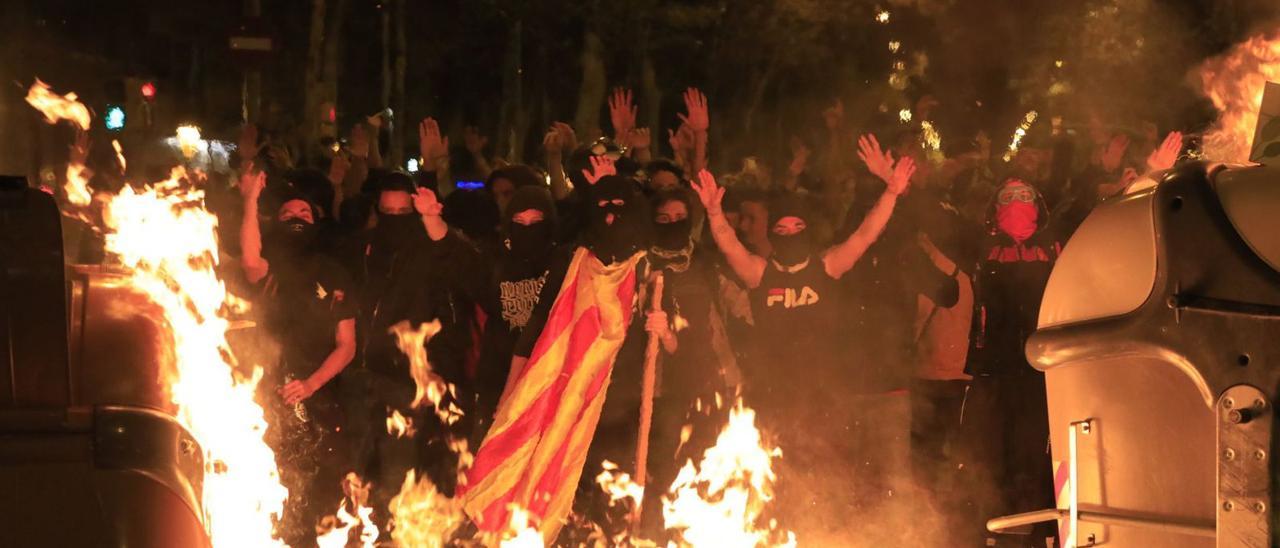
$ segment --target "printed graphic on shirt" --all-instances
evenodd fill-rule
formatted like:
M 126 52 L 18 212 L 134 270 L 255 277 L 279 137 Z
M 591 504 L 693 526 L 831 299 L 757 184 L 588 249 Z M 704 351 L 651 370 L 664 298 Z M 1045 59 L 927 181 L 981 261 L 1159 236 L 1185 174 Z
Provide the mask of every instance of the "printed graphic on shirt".
M 771 308 L 776 305 L 780 305 L 788 309 L 812 305 L 818 303 L 820 298 L 817 292 L 807 285 L 797 291 L 795 288 L 774 288 L 769 290 L 766 301 L 766 305 Z
M 546 278 L 545 274 L 539 277 L 514 281 L 500 281 L 500 298 L 502 309 L 502 316 L 511 329 L 522 328 L 527 324 Z

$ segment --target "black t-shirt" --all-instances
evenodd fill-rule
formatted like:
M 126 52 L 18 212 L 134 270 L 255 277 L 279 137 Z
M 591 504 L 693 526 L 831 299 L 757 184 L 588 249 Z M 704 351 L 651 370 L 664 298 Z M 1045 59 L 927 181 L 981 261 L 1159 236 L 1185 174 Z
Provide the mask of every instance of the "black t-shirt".
M 712 341 L 714 334 L 713 327 L 719 320 L 712 316 L 718 314 L 715 304 L 717 279 L 713 258 L 696 252 L 686 271 L 678 272 L 668 269 L 663 269 L 664 283 L 663 308 L 677 328 L 678 347 L 674 354 L 664 355 L 661 362 L 661 383 L 663 397 L 679 398 L 703 395 L 723 387 L 723 379 Z
M 793 390 L 801 387 L 800 382 L 811 383 L 833 379 L 845 363 L 835 350 L 834 327 L 839 318 L 840 289 L 837 281 L 827 274 L 822 259 L 815 255 L 802 265 L 784 270 L 772 260 L 768 261 L 759 286 L 749 291 L 759 353 L 745 372 L 750 382 L 760 389 L 762 384 L 772 385 L 779 389 Z
M 286 376 L 301 380 L 312 374 L 335 348 L 337 327 L 340 321 L 356 318 L 357 308 L 350 275 L 333 259 L 317 252 L 294 257 L 277 255 L 269 259 L 269 272 L 258 284 L 260 298 L 266 330 L 281 344 L 281 367 L 276 371 L 281 377 Z
M 521 333 L 532 317 L 540 295 L 546 283 L 553 258 L 561 254 L 557 250 L 538 260 L 523 260 L 502 249 L 494 259 L 495 266 L 489 285 L 485 288 L 486 294 L 484 308 L 487 315 L 477 376 L 477 390 L 484 396 L 495 398 L 504 388 L 512 356 Z

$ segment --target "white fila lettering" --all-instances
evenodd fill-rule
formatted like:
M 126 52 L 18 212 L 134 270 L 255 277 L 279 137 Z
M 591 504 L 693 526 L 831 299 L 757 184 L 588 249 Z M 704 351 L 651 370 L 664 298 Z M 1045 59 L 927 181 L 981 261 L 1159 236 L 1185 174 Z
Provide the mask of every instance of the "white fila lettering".
M 787 309 L 816 304 L 820 301 L 820 295 L 809 286 L 805 286 L 797 292 L 794 288 L 778 288 L 769 290 L 766 300 L 766 306 L 771 307 L 780 304 Z

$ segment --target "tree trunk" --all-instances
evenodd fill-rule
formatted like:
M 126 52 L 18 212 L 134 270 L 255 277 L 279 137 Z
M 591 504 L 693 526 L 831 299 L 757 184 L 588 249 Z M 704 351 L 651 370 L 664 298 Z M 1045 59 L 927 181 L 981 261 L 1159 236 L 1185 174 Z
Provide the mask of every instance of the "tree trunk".
M 651 140 L 650 149 L 654 157 L 664 156 L 660 153 L 660 144 L 664 141 L 659 137 L 665 134 L 660 126 L 661 91 L 656 80 L 656 70 L 648 49 L 647 38 L 642 41 L 641 79 L 643 108 L 644 127 L 649 127 Z
M 322 75 L 324 52 L 324 35 L 327 7 L 326 0 L 312 0 L 312 10 L 310 23 L 307 60 L 304 70 L 304 92 L 303 110 L 301 114 L 303 138 L 305 142 L 315 142 L 320 135 L 321 115 L 321 105 L 324 101 L 324 95 L 320 85 Z
M 605 98 L 607 84 L 605 68 L 602 51 L 603 47 L 599 36 L 590 30 L 586 30 L 581 60 L 582 64 L 582 78 L 579 95 L 579 101 L 574 120 L 575 128 L 580 136 L 584 136 L 586 142 L 597 137 L 601 134 L 599 119 L 601 108 Z
M 504 151 L 505 158 L 513 163 L 522 161 L 523 153 L 524 131 L 527 127 L 526 116 L 523 105 L 522 47 L 523 33 L 523 21 L 517 21 L 512 30 L 503 69 L 503 101 L 498 128 L 498 150 Z
M 406 21 L 406 0 L 395 0 L 396 14 L 394 20 L 395 35 L 394 64 L 394 76 L 391 103 L 394 113 L 390 128 L 390 138 L 388 158 L 389 165 L 394 166 L 403 165 L 403 157 L 405 149 L 405 131 L 407 127 L 414 127 L 406 111 L 406 82 L 407 62 Z

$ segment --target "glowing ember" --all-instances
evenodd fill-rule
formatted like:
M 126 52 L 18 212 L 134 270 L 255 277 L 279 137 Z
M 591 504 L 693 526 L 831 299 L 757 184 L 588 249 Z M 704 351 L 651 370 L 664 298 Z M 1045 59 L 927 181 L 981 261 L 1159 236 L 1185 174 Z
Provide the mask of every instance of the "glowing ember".
M 120 166 L 121 172 L 125 172 L 127 169 L 127 163 L 121 146 L 118 140 L 113 140 L 112 145 L 113 149 L 116 153 L 117 160 Z
M 922 145 L 926 150 L 937 151 L 941 151 L 941 142 L 939 133 L 934 126 L 931 121 L 923 120 L 921 124 L 923 139 Z
M 719 436 L 716 445 L 707 450 L 697 467 L 691 460 L 682 468 L 663 501 L 663 512 L 666 529 L 674 532 L 677 539 L 672 545 L 699 547 L 721 547 L 796 546 L 795 534 L 781 529 L 771 520 L 763 524 L 762 512 L 773 497 L 774 474 L 771 468 L 773 458 L 781 456 L 781 451 L 766 449 L 761 443 L 761 436 L 754 423 L 755 413 L 738 402 L 731 411 L 729 422 Z
M 633 507 L 641 501 L 644 491 L 644 486 L 638 484 L 632 480 L 629 474 L 620 471 L 618 465 L 605 459 L 602 463 L 602 472 L 596 477 L 596 481 L 605 493 L 609 495 L 611 506 L 621 500 L 630 500 Z
M 408 436 L 412 436 L 415 432 L 413 423 L 411 419 L 403 415 L 397 410 L 392 409 L 386 420 L 387 432 L 392 435 L 398 438 Z
M 255 389 L 263 371 L 255 366 L 248 378 L 239 375 L 226 342 L 228 297 L 224 284 L 214 272 L 218 262 L 217 219 L 204 208 L 204 193 L 188 180 L 187 172 L 175 168 L 169 178 L 136 191 L 127 185 L 107 202 L 104 211 L 106 252 L 130 271 L 129 284 L 142 292 L 161 307 L 172 339 L 173 377 L 168 382 L 178 421 L 199 441 L 205 453 L 203 496 L 205 522 L 215 547 L 233 547 L 281 545 L 273 536 L 273 515 L 280 515 L 287 493 L 279 480 L 274 454 L 262 438 L 267 425 L 261 408 L 254 400 Z
M 888 48 L 891 53 L 896 53 L 900 48 L 902 42 L 895 40 L 888 42 Z
M 900 123 L 909 123 L 912 119 L 913 115 L 910 109 L 903 108 L 898 112 Z
M 1038 113 L 1033 110 L 1027 113 L 1017 129 L 1014 132 L 1013 136 L 1006 152 L 1002 158 L 1004 162 L 1009 162 L 1017 154 L 1022 140 L 1029 129 L 1038 117 Z
M 350 541 L 352 529 L 359 525 L 359 543 L 362 548 L 372 548 L 376 545 L 378 530 L 371 518 L 373 508 L 366 506 L 371 485 L 364 482 L 352 471 L 344 478 L 343 487 L 345 497 L 334 518 L 326 518 L 326 522 L 336 522 L 329 525 L 329 530 L 318 535 L 315 542 L 319 548 L 346 548 Z M 349 506 L 356 509 L 355 516 L 348 510 Z
M 1219 120 L 1203 135 L 1202 146 L 1205 156 L 1214 160 L 1243 163 L 1248 161 L 1266 81 L 1280 81 L 1280 35 L 1267 37 L 1259 35 L 1237 45 L 1224 55 L 1206 61 L 1199 69 L 1203 92 L 1213 103 L 1220 113 Z
M 890 17 L 890 12 L 887 10 L 881 10 L 876 13 L 875 19 L 878 23 L 885 24 L 889 23 Z
M 199 127 L 192 125 L 183 125 L 176 128 L 176 138 L 184 157 L 189 159 L 194 157 L 198 150 L 202 146 L 201 131 Z

